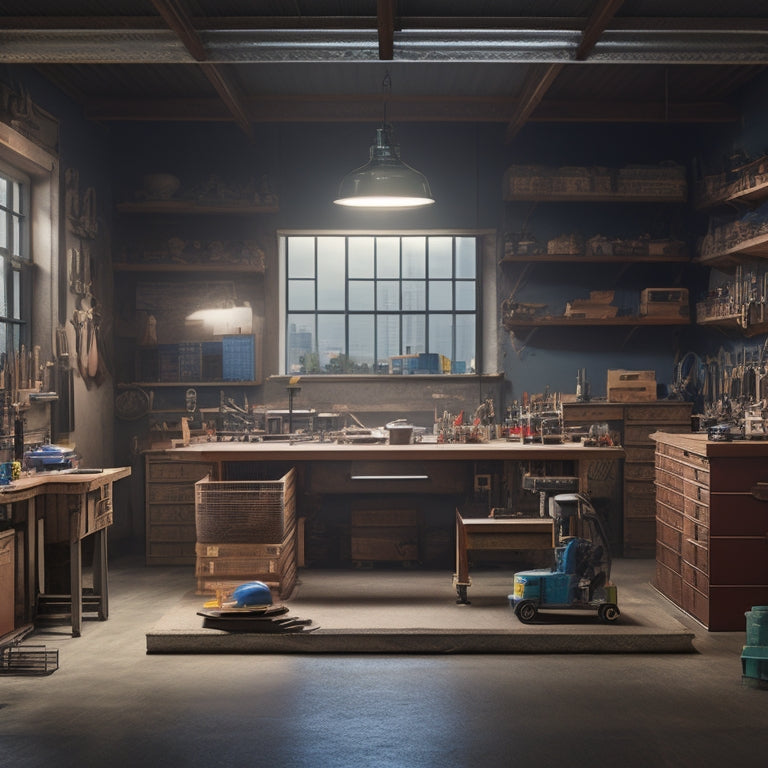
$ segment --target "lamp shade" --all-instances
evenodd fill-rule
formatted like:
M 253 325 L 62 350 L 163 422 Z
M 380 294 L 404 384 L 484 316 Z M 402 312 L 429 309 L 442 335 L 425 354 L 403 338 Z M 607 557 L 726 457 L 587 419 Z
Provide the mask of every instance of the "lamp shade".
M 434 203 L 429 183 L 425 176 L 403 162 L 400 158 L 399 146 L 392 141 L 392 128 L 386 125 L 376 131 L 376 143 L 370 147 L 370 159 L 364 166 L 352 171 L 344 177 L 339 187 L 338 197 L 333 201 L 339 205 L 362 208 L 411 208 L 429 205 Z

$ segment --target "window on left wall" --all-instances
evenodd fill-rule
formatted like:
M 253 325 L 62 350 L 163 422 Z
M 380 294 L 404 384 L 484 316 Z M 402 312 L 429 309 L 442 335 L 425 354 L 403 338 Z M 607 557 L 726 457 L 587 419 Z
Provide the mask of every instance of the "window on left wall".
M 8 389 L 20 360 L 23 347 L 29 348 L 29 307 L 26 298 L 26 280 L 30 257 L 29 248 L 29 223 L 28 219 L 29 179 L 19 171 L 4 165 L 0 165 L 0 260 L 2 268 L 0 272 L 0 374 L 4 389 Z

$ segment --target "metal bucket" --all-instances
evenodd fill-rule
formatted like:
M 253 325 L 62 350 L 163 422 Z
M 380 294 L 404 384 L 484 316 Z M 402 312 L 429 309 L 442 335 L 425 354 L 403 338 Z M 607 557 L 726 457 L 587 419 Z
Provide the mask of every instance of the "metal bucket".
M 400 425 L 398 426 L 392 426 L 388 427 L 389 435 L 389 443 L 392 444 L 403 445 L 411 443 L 413 432 L 413 426 Z

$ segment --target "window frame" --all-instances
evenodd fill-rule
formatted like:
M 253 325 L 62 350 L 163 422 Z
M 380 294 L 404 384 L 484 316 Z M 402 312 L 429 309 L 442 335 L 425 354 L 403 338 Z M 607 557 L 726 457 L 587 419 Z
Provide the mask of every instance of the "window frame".
M 483 296 L 487 290 L 484 281 L 484 264 L 488 250 L 487 235 L 496 233 L 485 230 L 281 230 L 277 231 L 279 262 L 279 309 L 278 375 L 294 375 L 326 377 L 337 375 L 392 377 L 391 369 L 383 370 L 383 358 L 392 356 L 379 354 L 374 329 L 374 346 L 370 373 L 343 370 L 332 372 L 323 371 L 297 372 L 289 369 L 288 326 L 291 313 L 313 315 L 313 341 L 317 349 L 317 318 L 321 315 L 337 314 L 344 318 L 345 355 L 349 355 L 349 315 L 371 316 L 388 315 L 397 318 L 400 353 L 405 354 L 405 341 L 401 333 L 403 317 L 416 315 L 424 318 L 425 325 L 423 337 L 424 344 L 429 352 L 429 319 L 442 315 L 451 315 L 451 360 L 456 353 L 456 331 L 455 318 L 462 315 L 471 317 L 473 325 L 474 366 L 468 366 L 465 373 L 473 375 L 483 372 L 483 331 L 486 323 Z M 314 239 L 312 251 L 315 266 L 317 264 L 318 238 L 335 237 L 344 239 L 345 278 L 343 307 L 338 310 L 317 308 L 317 272 L 307 279 L 312 285 L 315 299 L 312 310 L 289 310 L 288 243 L 293 236 Z M 396 309 L 378 311 L 369 309 L 349 310 L 349 283 L 368 280 L 373 284 L 374 300 L 378 283 L 388 279 L 377 274 L 367 278 L 348 276 L 349 241 L 354 238 L 372 238 L 375 248 L 379 238 L 396 238 L 398 242 L 398 275 L 392 280 L 397 284 L 400 300 Z M 402 272 L 402 248 L 405 238 L 425 238 L 425 260 L 429 260 L 429 239 L 450 238 L 452 266 L 450 277 L 432 278 L 433 282 L 450 283 L 450 306 L 446 309 L 429 309 L 429 269 L 425 264 L 425 275 L 416 279 L 425 282 L 424 307 L 415 310 L 404 308 L 402 301 L 403 285 L 410 282 L 411 278 Z M 474 238 L 474 277 L 466 278 L 455 272 L 456 256 L 456 241 L 460 238 Z M 457 283 L 472 282 L 474 307 L 469 310 L 459 309 L 456 296 Z M 444 375 L 459 376 L 465 374 L 452 372 Z

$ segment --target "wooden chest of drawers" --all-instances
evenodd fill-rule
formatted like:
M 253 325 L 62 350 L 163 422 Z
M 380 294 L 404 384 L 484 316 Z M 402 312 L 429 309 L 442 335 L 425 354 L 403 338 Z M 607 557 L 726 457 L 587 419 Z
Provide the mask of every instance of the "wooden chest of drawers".
M 564 418 L 566 425 L 608 423 L 613 430 L 618 431 L 625 453 L 623 468 L 622 507 L 621 523 L 622 529 L 622 554 L 626 557 L 653 557 L 655 549 L 655 521 L 654 458 L 655 444 L 649 435 L 658 430 L 677 433 L 690 432 L 692 404 L 679 401 L 657 401 L 634 403 L 607 403 L 601 402 L 564 404 Z
M 708 441 L 705 435 L 679 435 L 657 433 L 653 436 L 656 442 L 656 563 L 655 586 L 674 603 L 713 631 L 744 631 L 745 613 L 755 605 L 768 603 L 768 442 L 743 441 L 724 443 Z
M 211 473 L 212 465 L 206 462 L 171 459 L 162 451 L 150 451 L 145 454 L 145 516 L 146 548 L 145 557 L 147 565 L 194 565 L 196 561 L 195 482 Z

